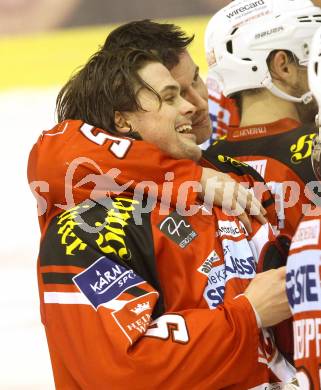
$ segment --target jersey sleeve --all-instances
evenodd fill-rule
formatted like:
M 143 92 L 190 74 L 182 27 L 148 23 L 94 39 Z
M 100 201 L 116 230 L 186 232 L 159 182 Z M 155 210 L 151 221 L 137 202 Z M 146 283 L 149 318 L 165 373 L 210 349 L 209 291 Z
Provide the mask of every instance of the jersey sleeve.
M 130 384 L 131 389 L 152 388 L 226 388 L 251 375 L 251 369 L 257 362 L 259 335 L 255 315 L 247 299 L 243 295 L 213 310 L 202 308 L 187 308 L 173 312 L 166 311 L 166 302 L 159 304 L 162 289 L 158 282 L 152 237 L 148 224 L 129 226 L 127 215 L 132 203 L 118 202 L 117 211 L 106 215 L 106 210 L 100 205 L 89 210 L 82 204 L 83 210 L 73 209 L 59 215 L 53 219 L 41 244 L 39 264 L 39 285 L 43 322 L 45 326 L 57 388 L 121 388 Z M 90 226 L 103 227 L 100 232 L 89 233 Z M 101 226 L 108 217 L 109 229 Z M 76 218 L 81 212 L 82 220 Z

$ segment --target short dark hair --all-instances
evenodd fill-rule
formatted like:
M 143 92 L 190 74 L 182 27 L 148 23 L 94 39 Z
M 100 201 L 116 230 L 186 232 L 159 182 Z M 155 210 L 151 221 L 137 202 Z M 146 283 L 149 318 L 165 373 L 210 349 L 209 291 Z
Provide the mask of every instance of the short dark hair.
M 65 85 L 59 93 L 56 102 L 56 109 L 59 122 L 68 119 L 73 119 L 82 120 L 87 123 L 96 127 L 118 134 L 114 121 L 114 115 L 115 111 L 132 111 L 143 110 L 137 98 L 137 86 L 146 88 L 155 94 L 161 103 L 161 98 L 157 92 L 139 76 L 138 71 L 148 63 L 153 62 L 160 62 L 159 58 L 152 53 L 130 48 L 126 48 L 106 51 L 100 50 L 93 55 L 84 67 L 79 70 Z
M 169 69 L 171 69 L 179 63 L 179 56 L 186 50 L 188 46 L 193 40 L 195 36 L 188 36 L 177 26 L 173 24 L 163 23 L 158 23 L 148 19 L 135 21 L 120 26 L 111 32 L 108 36 L 101 50 L 113 50 L 116 48 L 130 47 L 142 50 L 146 50 L 154 52 L 161 60 L 164 65 Z

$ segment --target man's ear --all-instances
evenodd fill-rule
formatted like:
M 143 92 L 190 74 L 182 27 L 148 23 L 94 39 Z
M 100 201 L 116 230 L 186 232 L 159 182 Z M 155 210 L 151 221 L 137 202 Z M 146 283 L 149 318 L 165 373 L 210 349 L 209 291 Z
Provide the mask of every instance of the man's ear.
M 115 128 L 116 126 L 117 131 L 121 132 L 122 133 L 128 133 L 132 130 L 131 127 L 130 123 L 128 121 L 122 113 L 118 111 L 115 111 L 114 118 Z
M 294 84 L 297 80 L 297 66 L 293 60 L 293 59 L 289 57 L 289 54 L 282 50 L 280 50 L 275 53 L 270 63 L 270 71 L 273 79 L 290 85 Z

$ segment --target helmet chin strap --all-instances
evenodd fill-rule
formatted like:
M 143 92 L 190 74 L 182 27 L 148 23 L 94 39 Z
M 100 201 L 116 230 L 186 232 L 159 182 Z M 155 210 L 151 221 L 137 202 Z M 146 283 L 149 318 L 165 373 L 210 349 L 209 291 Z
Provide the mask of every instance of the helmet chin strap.
M 283 91 L 274 85 L 270 75 L 269 75 L 263 80 L 262 84 L 264 87 L 271 91 L 272 94 L 285 100 L 296 103 L 300 103 L 307 104 L 311 102 L 313 98 L 312 92 L 308 92 L 304 94 L 300 97 L 295 97 L 288 94 Z

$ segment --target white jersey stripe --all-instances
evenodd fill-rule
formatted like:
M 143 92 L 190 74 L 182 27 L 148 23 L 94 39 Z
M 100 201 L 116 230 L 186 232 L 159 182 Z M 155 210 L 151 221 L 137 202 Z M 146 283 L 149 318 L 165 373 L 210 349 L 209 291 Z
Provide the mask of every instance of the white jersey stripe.
M 44 302 L 47 304 L 52 304 L 56 303 L 59 304 L 74 304 L 87 305 L 91 305 L 90 301 L 86 298 L 84 294 L 80 293 L 62 292 L 44 292 Z M 113 300 L 100 305 L 106 308 L 114 310 L 120 310 L 128 301 Z

